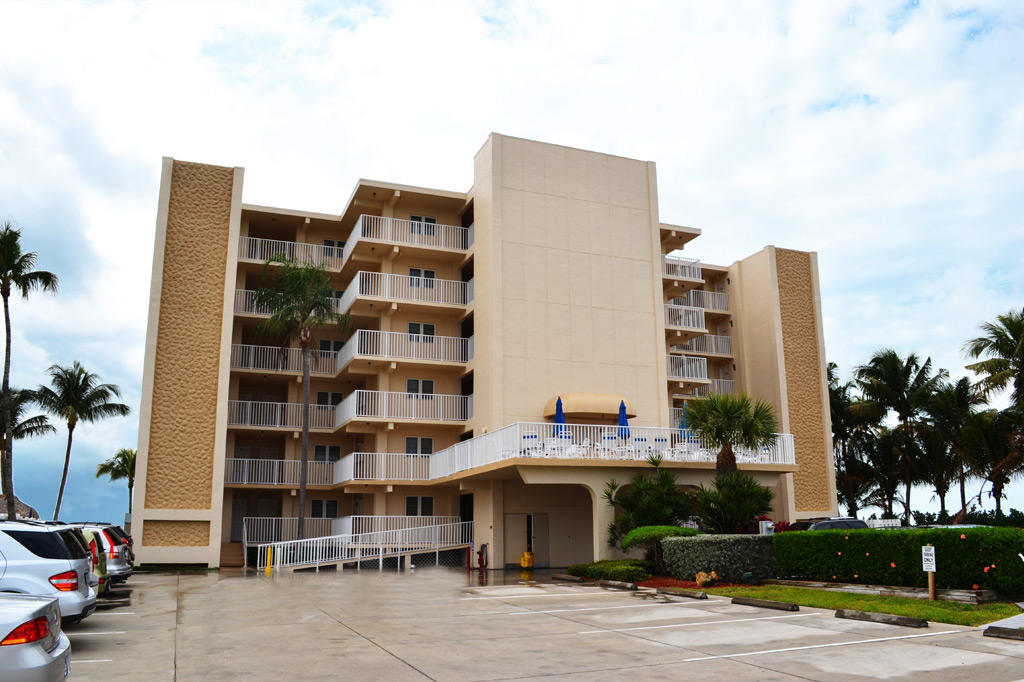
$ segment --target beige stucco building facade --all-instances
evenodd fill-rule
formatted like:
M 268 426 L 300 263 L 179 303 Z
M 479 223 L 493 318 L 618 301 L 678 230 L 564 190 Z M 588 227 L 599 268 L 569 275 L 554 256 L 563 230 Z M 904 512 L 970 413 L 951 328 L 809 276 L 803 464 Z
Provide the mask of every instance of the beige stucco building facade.
M 492 133 L 474 158 L 474 186 L 459 193 L 361 179 L 338 215 L 246 204 L 242 200 L 243 170 L 164 159 L 158 208 L 134 505 L 139 562 L 221 565 L 241 562 L 241 544 L 287 538 L 297 505 L 302 390 L 300 350 L 262 335 L 258 324 L 269 315 L 254 300 L 253 291 L 273 284 L 276 267 L 263 264 L 273 254 L 320 265 L 331 274 L 338 310 L 350 316 L 350 328 L 324 327 L 314 334 L 307 536 L 355 532 L 357 528 L 407 523 L 410 515 L 471 523 L 475 548 L 486 544 L 489 566 L 514 563 L 529 546 L 539 565 L 562 566 L 611 555 L 605 532 L 613 512 L 600 495 L 609 478 L 625 481 L 646 468 L 646 455 L 660 453 L 682 486 L 706 483 L 713 477 L 714 453 L 680 428 L 684 403 L 709 392 L 745 392 L 775 405 L 783 429 L 774 447 L 742 454 L 739 466 L 775 490 L 775 519 L 813 518 L 837 513 L 816 255 L 769 246 L 730 265 L 710 265 L 690 257 L 700 230 L 660 222 L 655 164 Z M 554 403 L 561 396 L 569 428 L 553 427 Z M 616 427 L 622 401 L 630 416 L 628 433 Z

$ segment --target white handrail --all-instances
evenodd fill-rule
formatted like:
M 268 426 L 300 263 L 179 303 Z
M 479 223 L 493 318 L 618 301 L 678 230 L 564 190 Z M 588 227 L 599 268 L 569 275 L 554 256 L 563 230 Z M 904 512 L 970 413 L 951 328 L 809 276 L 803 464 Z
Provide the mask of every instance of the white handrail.
M 354 418 L 381 418 L 401 420 L 464 421 L 472 418 L 472 396 L 436 394 L 423 394 L 366 390 L 356 390 L 350 394 L 337 406 L 335 424 L 336 428 Z
M 344 456 L 335 464 L 335 483 L 340 483 L 357 480 L 407 481 L 424 481 L 429 479 L 429 463 L 430 455 L 422 454 L 355 452 Z
M 342 312 L 347 312 L 357 296 L 393 301 L 455 305 L 462 306 L 472 301 L 471 290 L 466 282 L 428 277 L 416 277 L 391 273 L 358 271 L 339 302 L 339 307 Z
M 228 400 L 228 424 L 234 426 L 242 426 L 302 429 L 302 403 L 287 403 Z M 335 406 L 310 404 L 309 426 L 313 429 L 334 429 Z
M 297 539 L 297 517 L 244 517 L 242 521 L 244 543 L 248 545 L 271 542 L 290 541 Z M 308 538 L 325 537 L 330 535 L 332 530 L 332 523 L 336 519 L 305 517 L 304 522 L 304 536 Z
M 729 297 L 727 293 L 721 292 L 714 292 L 697 289 L 685 293 L 682 296 L 674 297 L 672 302 L 677 305 L 690 306 L 702 308 L 708 310 L 712 310 L 729 312 Z
M 301 460 L 242 458 L 225 458 L 225 484 L 279 485 L 298 485 L 300 480 Z M 334 462 L 307 460 L 307 485 L 330 486 L 334 481 Z
M 668 378 L 672 380 L 681 379 L 702 379 L 706 380 L 708 378 L 706 358 L 685 356 L 667 355 L 667 366 Z
M 302 348 L 284 348 L 276 346 L 267 346 L 240 344 L 233 344 L 231 348 L 231 369 L 302 373 Z M 335 371 L 335 354 L 330 351 L 313 350 L 311 360 L 311 374 L 333 375 Z
M 664 305 L 665 315 L 665 323 L 667 327 L 705 330 L 705 321 L 704 310 L 700 308 L 688 306 L 679 306 L 671 304 Z
M 472 359 L 470 339 L 458 337 L 441 336 L 359 329 L 338 353 L 336 370 L 340 371 L 357 356 L 375 357 L 389 359 L 419 360 L 464 363 Z
M 332 535 L 344 535 L 372 533 L 411 528 L 459 523 L 462 519 L 458 516 L 416 516 L 394 515 L 351 515 L 335 519 L 332 525 Z
M 663 258 L 663 274 L 669 277 L 702 280 L 702 274 L 700 260 L 665 255 Z
M 274 311 L 270 306 L 264 305 L 257 305 L 256 298 L 256 290 L 237 289 L 235 293 L 235 299 L 234 310 L 236 314 L 241 314 L 264 317 L 269 317 Z M 338 311 L 343 312 L 339 307 L 343 299 L 331 297 L 331 300 Z
M 342 263 L 342 250 L 338 247 L 301 242 L 296 242 L 241 236 L 239 246 L 239 260 L 250 262 L 264 263 L 275 257 L 282 257 L 289 261 L 317 265 L 324 265 L 327 269 L 340 270 Z
M 673 347 L 673 349 L 678 349 L 684 352 L 691 352 L 712 354 L 731 355 L 732 351 L 731 337 L 726 335 L 705 334 Z

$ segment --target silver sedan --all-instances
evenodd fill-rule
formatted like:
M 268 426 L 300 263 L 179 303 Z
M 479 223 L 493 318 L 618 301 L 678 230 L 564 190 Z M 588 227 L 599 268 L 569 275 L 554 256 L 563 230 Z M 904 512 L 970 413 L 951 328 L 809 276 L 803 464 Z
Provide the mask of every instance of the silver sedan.
M 42 681 L 48 682 L 64 680 L 70 673 L 71 646 L 68 638 L 62 630 L 58 603 L 55 597 L 0 593 L 0 668 L 3 678 L 27 682 Z

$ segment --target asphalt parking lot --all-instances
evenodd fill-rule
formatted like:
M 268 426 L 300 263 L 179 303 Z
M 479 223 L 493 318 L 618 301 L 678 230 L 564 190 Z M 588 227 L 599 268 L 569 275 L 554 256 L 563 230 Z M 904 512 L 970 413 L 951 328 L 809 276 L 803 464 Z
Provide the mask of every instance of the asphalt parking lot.
M 199 575 L 138 574 L 120 592 L 121 601 L 109 602 L 84 622 L 67 629 L 73 647 L 72 678 L 76 680 L 144 679 L 385 679 L 389 680 L 618 679 L 806 679 L 937 679 L 1018 680 L 1024 670 L 1024 643 L 982 637 L 981 629 L 934 624 L 923 630 L 837 619 L 832 612 L 807 608 L 793 614 L 731 604 L 725 597 L 699 601 L 638 594 L 579 585 L 521 584 L 478 586 L 464 574 L 436 569 L 401 575 L 368 571 L 357 573 L 286 574 L 276 578 Z

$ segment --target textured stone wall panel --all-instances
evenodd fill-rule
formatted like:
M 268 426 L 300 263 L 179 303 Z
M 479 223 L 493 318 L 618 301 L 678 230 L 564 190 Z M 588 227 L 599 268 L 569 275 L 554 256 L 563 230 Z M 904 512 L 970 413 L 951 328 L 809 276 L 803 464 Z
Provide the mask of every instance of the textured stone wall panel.
M 145 520 L 143 524 L 142 537 L 142 544 L 146 546 L 205 547 L 209 545 L 210 525 L 209 521 L 185 521 Z
M 825 420 L 822 390 L 823 380 L 818 342 L 818 324 L 814 297 L 813 274 L 810 253 L 783 249 L 776 249 L 776 257 L 790 429 L 795 439 L 796 459 L 799 469 L 794 475 L 794 497 L 796 511 L 814 511 L 830 509 L 834 504 L 829 498 L 832 450 L 825 436 Z
M 145 504 L 147 508 L 188 509 L 209 509 L 211 504 L 223 299 L 234 169 L 174 161 L 168 215 L 153 386 L 153 400 L 148 454 Z

